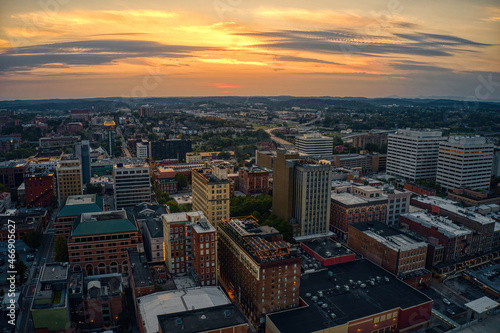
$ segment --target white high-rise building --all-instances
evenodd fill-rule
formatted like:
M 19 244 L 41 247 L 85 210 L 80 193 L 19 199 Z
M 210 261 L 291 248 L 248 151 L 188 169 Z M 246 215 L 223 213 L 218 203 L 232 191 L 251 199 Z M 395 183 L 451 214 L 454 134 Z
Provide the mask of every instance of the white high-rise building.
M 305 134 L 302 136 L 296 138 L 296 146 L 300 154 L 311 155 L 324 155 L 333 154 L 333 138 L 324 136 L 318 133 L 311 134 Z
M 436 182 L 444 188 L 451 190 L 456 188 L 489 190 L 490 186 L 490 178 L 492 173 L 494 145 L 486 140 L 486 138 L 477 136 L 473 137 L 463 136 L 450 137 L 447 141 L 440 143 Z
M 395 133 L 388 136 L 387 160 L 387 174 L 402 177 L 414 181 L 421 179 L 432 179 L 436 178 L 439 144 L 448 138 L 442 136 L 442 131 L 425 129 L 426 130 L 414 130 L 407 128 L 408 129 L 399 130 Z
M 141 203 L 151 201 L 150 168 L 148 164 L 138 165 L 124 165 L 120 163 L 114 165 L 113 171 L 114 185 L 115 209 L 119 209 L 134 206 Z
M 150 142 L 146 140 L 142 140 L 142 141 L 137 143 L 136 145 L 137 155 L 138 158 L 142 158 L 146 159 L 151 157 L 151 146 Z

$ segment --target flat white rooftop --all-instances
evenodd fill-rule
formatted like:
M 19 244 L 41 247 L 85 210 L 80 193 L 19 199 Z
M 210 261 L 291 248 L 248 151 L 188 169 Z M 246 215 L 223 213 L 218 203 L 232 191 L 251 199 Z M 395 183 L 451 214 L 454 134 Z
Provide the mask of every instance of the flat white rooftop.
M 465 304 L 465 307 L 467 307 L 471 309 L 475 312 L 480 314 L 495 308 L 499 306 L 500 304 L 496 302 L 488 297 L 485 296 Z
M 145 333 L 154 333 L 158 332 L 158 323 L 157 316 L 159 315 L 187 311 L 195 309 L 202 309 L 231 303 L 220 287 L 197 287 L 191 289 L 168 291 L 154 293 L 138 298 L 138 304 L 139 310 L 143 323 Z

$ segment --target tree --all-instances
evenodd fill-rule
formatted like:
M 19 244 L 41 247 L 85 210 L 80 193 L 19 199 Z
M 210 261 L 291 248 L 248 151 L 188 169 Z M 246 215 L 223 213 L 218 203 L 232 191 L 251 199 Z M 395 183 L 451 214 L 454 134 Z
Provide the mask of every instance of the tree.
M 222 151 L 224 152 L 220 152 L 217 157 L 219 159 L 225 160 L 230 158 L 231 156 L 232 155 L 228 152 Z
M 187 184 L 187 179 L 185 175 L 180 173 L 177 173 L 175 176 L 175 180 L 179 183 L 179 187 L 182 188 L 183 188 L 187 187 L 188 183 Z
M 87 194 L 102 194 L 102 191 L 103 189 L 101 184 L 90 184 L 90 183 L 86 185 L 86 188 Z
M 16 271 L 19 278 L 20 283 L 23 283 L 24 279 L 24 275 L 27 269 L 27 267 L 25 263 L 21 260 L 20 259 L 18 254 L 16 251 L 15 256 L 15 271 Z
M 37 231 L 33 231 L 35 232 L 29 232 L 23 235 L 22 239 L 26 245 L 28 245 L 31 249 L 38 248 L 41 244 L 42 236 L 43 236 L 41 232 Z
M 69 258 L 67 245 L 63 237 L 62 236 L 58 236 L 56 240 L 55 246 L 55 250 L 56 254 L 55 259 L 56 262 L 65 262 L 69 261 Z
M 158 135 L 154 133 L 150 133 L 149 135 L 148 133 L 148 137 L 149 141 L 156 141 L 160 138 L 159 137 Z

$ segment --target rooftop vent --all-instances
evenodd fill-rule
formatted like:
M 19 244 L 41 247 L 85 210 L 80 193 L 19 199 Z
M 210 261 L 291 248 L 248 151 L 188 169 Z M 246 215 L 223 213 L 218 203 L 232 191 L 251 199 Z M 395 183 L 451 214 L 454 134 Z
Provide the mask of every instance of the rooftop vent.
M 231 310 L 227 309 L 224 311 L 224 315 L 226 318 L 231 316 Z
M 199 318 L 203 320 L 207 318 L 205 315 L 203 315 Z

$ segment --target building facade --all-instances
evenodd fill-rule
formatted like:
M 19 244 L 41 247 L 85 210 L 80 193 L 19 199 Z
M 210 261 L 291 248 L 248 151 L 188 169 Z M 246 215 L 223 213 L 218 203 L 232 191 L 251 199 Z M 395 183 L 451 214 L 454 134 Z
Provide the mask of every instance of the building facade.
M 165 263 L 171 273 L 178 275 L 189 274 L 200 286 L 214 286 L 218 284 L 217 277 L 217 237 L 216 230 L 208 221 L 202 211 L 193 211 L 195 212 L 167 214 L 162 215 L 164 239 L 164 249 Z
M 136 165 L 126 165 L 119 163 L 114 165 L 113 172 L 115 208 L 118 209 L 134 206 L 141 203 L 151 201 L 150 168 L 148 164 Z
M 25 199 L 27 207 L 46 207 L 50 206 L 52 196 L 56 195 L 55 194 L 55 178 L 53 174 L 37 174 L 33 175 L 28 175 L 24 178 L 25 188 Z
M 436 182 L 444 188 L 448 190 L 459 189 L 479 189 L 489 191 L 492 172 L 494 147 L 493 143 L 488 143 L 486 138 L 477 136 L 476 137 L 456 136 L 450 138 L 446 141 L 440 143 L 439 148 Z
M 146 140 L 142 140 L 136 144 L 136 149 L 137 157 L 146 159 L 151 158 L 151 147 L 150 143 Z
M 300 275 L 301 258 L 290 254 L 290 244 L 283 241 L 280 233 L 274 228 L 259 226 L 255 218 L 247 218 L 234 218 L 222 221 L 218 227 L 218 253 L 220 272 L 220 280 L 230 297 L 236 300 L 251 323 L 259 325 L 264 323 L 266 314 L 299 306 Z
M 268 193 L 269 189 L 269 172 L 263 169 L 254 167 L 250 168 L 244 168 L 238 169 L 239 177 L 239 191 L 247 195 L 252 195 L 262 193 Z
M 432 179 L 436 178 L 436 173 L 438 160 L 439 144 L 447 138 L 443 137 L 441 131 L 427 130 L 412 130 L 408 128 L 403 130 L 399 130 L 395 133 L 388 136 L 387 165 L 387 174 L 402 177 L 414 181 L 421 179 Z
M 61 236 L 67 242 L 71 233 L 75 219 L 83 213 L 100 212 L 104 211 L 104 206 L 103 199 L 95 194 L 91 194 L 87 195 L 82 195 L 68 196 L 61 204 L 60 209 L 54 222 L 54 229 L 55 237 Z
M 367 144 L 372 144 L 377 146 L 382 149 L 382 146 L 386 145 L 388 141 L 388 134 L 382 133 L 367 133 L 365 134 L 358 135 L 353 137 L 353 146 L 357 148 L 365 149 Z
M 90 183 L 91 173 L 90 150 L 89 140 L 82 140 L 81 143 L 75 144 L 73 149 L 74 153 L 74 157 L 79 160 L 82 167 L 82 180 L 84 185 Z
M 202 211 L 211 224 L 216 227 L 222 219 L 229 219 L 230 211 L 230 203 L 231 181 L 226 179 L 221 179 L 216 176 L 211 168 L 204 168 L 192 169 L 192 183 L 193 203 L 192 205 L 193 211 Z
M 83 271 L 84 276 L 105 274 L 112 273 L 121 273 L 129 271 L 129 264 L 127 258 L 127 249 L 131 248 L 135 248 L 142 243 L 142 236 L 136 220 L 132 213 L 122 210 L 117 211 L 112 211 L 92 213 L 82 213 L 75 222 L 68 243 L 68 252 L 71 268 L 76 271 Z
M 330 205 L 331 181 L 332 177 L 329 165 L 323 165 L 310 161 L 300 160 L 295 162 L 294 171 L 293 194 L 293 212 L 294 224 L 298 225 L 294 232 L 294 237 L 310 237 L 314 235 L 325 235 L 330 233 Z
M 312 134 L 305 134 L 296 138 L 296 146 L 300 154 L 309 155 L 324 155 L 333 154 L 333 138 L 324 136 L 318 133 L 314 133 Z
M 163 139 L 159 140 L 150 142 L 151 150 L 151 158 L 156 161 L 159 161 L 167 159 L 176 159 L 180 162 L 186 162 L 186 153 L 192 152 L 192 144 L 191 140 L 176 139 L 172 139 L 166 140 Z
M 82 195 L 82 167 L 78 159 L 65 159 L 67 160 L 62 160 L 57 164 L 56 171 L 57 182 L 58 200 L 61 204 L 68 196 L 73 195 Z

